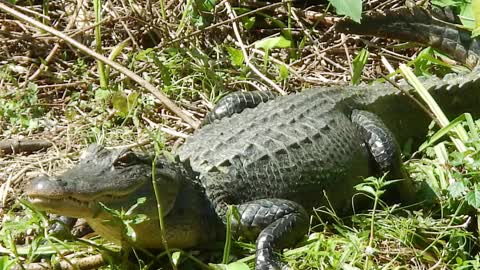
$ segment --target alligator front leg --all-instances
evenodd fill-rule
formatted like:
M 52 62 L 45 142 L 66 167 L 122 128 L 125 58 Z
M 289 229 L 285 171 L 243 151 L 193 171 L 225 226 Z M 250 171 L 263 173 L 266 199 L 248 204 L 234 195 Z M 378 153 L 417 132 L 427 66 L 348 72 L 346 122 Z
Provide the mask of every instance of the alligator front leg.
M 288 267 L 282 264 L 274 254 L 274 250 L 278 250 L 296 243 L 300 238 L 308 232 L 309 222 L 308 214 L 302 206 L 292 201 L 280 199 L 262 199 L 245 203 L 237 206 L 238 211 L 240 216 L 240 220 L 232 218 L 232 230 L 236 236 L 243 236 L 249 239 L 256 239 L 256 270 L 288 269 Z
M 242 112 L 244 109 L 256 107 L 258 104 L 266 102 L 275 98 L 276 96 L 273 92 L 263 91 L 256 91 L 242 92 L 238 91 L 229 94 L 222 98 L 216 105 L 211 112 L 209 112 L 202 123 L 202 126 L 209 124 L 216 120 L 231 116 L 234 114 Z

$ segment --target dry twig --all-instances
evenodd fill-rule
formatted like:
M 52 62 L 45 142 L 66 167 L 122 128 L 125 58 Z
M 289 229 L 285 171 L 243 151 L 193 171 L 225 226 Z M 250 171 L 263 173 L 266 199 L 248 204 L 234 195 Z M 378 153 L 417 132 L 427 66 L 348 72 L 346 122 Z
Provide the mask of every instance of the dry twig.
M 235 12 L 232 10 L 231 5 L 227 2 L 224 3 L 228 13 L 232 20 L 232 26 L 236 37 L 241 49 L 242 53 L 243 53 L 246 65 L 256 74 L 267 83 L 273 87 L 276 91 L 283 95 L 286 95 L 286 92 L 266 76 L 262 73 L 251 63 L 247 52 L 244 44 L 240 35 L 238 27 L 235 21 L 233 20 L 236 16 Z

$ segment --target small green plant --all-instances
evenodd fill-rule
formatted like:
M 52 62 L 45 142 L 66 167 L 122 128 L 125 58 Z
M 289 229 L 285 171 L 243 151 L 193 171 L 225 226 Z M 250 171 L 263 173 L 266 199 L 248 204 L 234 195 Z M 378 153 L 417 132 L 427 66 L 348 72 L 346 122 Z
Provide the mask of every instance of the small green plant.
M 30 82 L 23 91 L 18 91 L 0 96 L 0 122 L 4 121 L 11 124 L 13 127 L 17 126 L 22 129 L 32 131 L 40 128 L 40 118 L 45 115 L 46 111 L 39 103 L 38 96 L 39 91 L 37 85 Z
M 352 85 L 356 85 L 360 83 L 361 75 L 363 71 L 364 67 L 368 60 L 369 53 L 366 49 L 362 49 L 354 59 L 352 63 L 352 72 L 353 70 L 352 79 Z
M 193 4 L 193 11 L 192 15 L 193 25 L 194 25 L 200 28 L 203 28 L 209 25 L 213 19 L 213 11 L 217 2 L 216 0 L 195 0 Z
M 64 254 L 73 250 L 78 250 L 82 249 L 86 251 L 84 254 L 101 250 L 108 252 L 118 252 L 118 248 L 108 244 L 98 245 L 93 240 L 73 241 L 64 241 L 51 234 L 49 230 L 56 221 L 50 219 L 42 212 L 40 212 L 33 208 L 28 201 L 20 200 L 2 218 L 2 225 L 0 231 L 0 242 L 2 246 L 0 253 L 9 256 L 2 256 L 0 260 L 0 269 L 13 269 L 4 267 L 15 265 L 21 269 L 29 269 L 26 265 L 34 263 L 40 259 L 46 259 L 53 264 L 58 261 L 65 260 L 63 256 L 58 254 Z M 68 240 L 73 239 L 71 235 Z
M 101 25 L 100 23 L 102 18 L 101 16 L 102 12 L 102 1 L 100 0 L 93 0 L 96 26 L 95 27 L 95 36 L 96 52 L 102 54 L 103 52 L 102 44 Z M 106 75 L 104 62 L 100 61 L 97 61 L 98 74 L 100 79 L 100 87 L 104 89 L 108 88 L 108 79 Z
M 101 203 L 100 204 L 103 210 L 110 214 L 112 216 L 112 220 L 108 221 L 108 223 L 123 228 L 123 236 L 126 238 L 122 239 L 127 243 L 134 243 L 136 239 L 136 233 L 131 225 L 137 225 L 147 220 L 149 218 L 143 214 L 135 214 L 135 209 L 146 202 L 146 198 L 142 197 L 137 199 L 136 203 L 131 206 L 128 210 L 124 211 L 123 209 L 121 210 L 112 209 Z
M 415 75 L 420 76 L 431 76 L 435 74 L 442 76 L 447 75 L 445 74 L 452 73 L 456 69 L 460 69 L 460 67 L 453 66 L 445 62 L 438 59 L 439 56 L 447 58 L 449 57 L 437 51 L 430 47 L 429 47 L 422 50 L 415 59 L 411 61 L 408 65 L 413 65 Z
M 478 121 L 474 121 L 469 114 L 464 114 L 455 121 L 451 121 L 456 125 L 449 126 L 445 129 L 441 129 L 432 135 L 433 140 L 429 140 L 427 145 L 420 147 L 429 159 L 425 158 L 411 163 L 410 166 L 415 175 L 421 177 L 427 181 L 440 199 L 445 210 L 449 212 L 456 210 L 458 206 L 462 206 L 461 214 L 468 214 L 473 208 L 479 210 L 480 208 L 480 188 L 479 184 L 480 176 L 477 172 L 480 167 L 480 140 L 479 133 L 480 126 Z M 466 151 L 460 151 L 453 143 L 439 140 L 455 127 L 453 126 L 461 126 L 467 129 L 467 138 L 462 140 L 463 144 L 465 145 Z
M 268 63 L 269 51 L 274 48 L 287 48 L 291 47 L 292 43 L 291 41 L 282 36 L 277 36 L 279 37 L 266 38 L 259 41 L 255 42 L 255 48 L 261 48 L 265 51 L 264 58 L 264 68 L 266 69 Z

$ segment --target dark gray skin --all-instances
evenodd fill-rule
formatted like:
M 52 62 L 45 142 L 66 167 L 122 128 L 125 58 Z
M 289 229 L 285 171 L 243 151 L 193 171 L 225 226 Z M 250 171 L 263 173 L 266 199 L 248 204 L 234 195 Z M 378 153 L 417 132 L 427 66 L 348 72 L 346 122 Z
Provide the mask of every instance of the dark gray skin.
M 218 119 L 224 118 L 240 112 L 247 108 L 252 108 L 257 106 L 259 104 L 272 100 L 277 96 L 272 92 L 254 91 L 252 92 L 235 92 L 228 95 L 223 98 L 216 104 L 214 109 L 210 112 L 206 116 L 202 123 L 202 126 L 206 125 Z
M 391 171 L 391 178 L 401 177 L 402 171 L 397 142 L 402 145 L 410 138 L 417 144 L 424 139 L 430 119 L 417 105 L 399 91 L 386 83 L 351 87 L 336 87 L 306 90 L 298 94 L 281 97 L 231 115 L 223 116 L 198 130 L 183 146 L 178 153 L 179 163 L 159 162 L 157 182 L 161 187 L 169 247 L 192 247 L 215 239 L 224 232 L 226 205 L 237 205 L 241 219 L 233 221 L 233 231 L 238 235 L 257 240 L 256 269 L 280 269 L 282 265 L 273 254 L 274 250 L 290 246 L 306 233 L 308 226 L 308 215 L 312 208 L 326 205 L 325 194 L 338 213 L 349 212 L 354 188 L 365 177 Z M 160 232 L 156 219 L 155 200 L 145 179 L 150 178 L 151 168 L 143 158 L 130 156 L 131 163 L 122 161 L 125 154 L 118 150 L 109 151 L 93 145 L 88 152 L 93 153 L 82 164 L 52 181 L 45 178 L 35 180 L 26 190 L 33 203 L 43 209 L 60 214 L 89 218 L 95 230 L 108 238 L 121 239 L 117 228 L 102 224 L 96 200 L 102 200 L 110 207 L 127 209 L 141 196 L 147 196 L 146 206 L 139 210 L 152 218 L 137 231 L 147 235 L 136 243 L 145 247 L 162 247 L 161 241 L 154 246 L 150 238 Z M 480 117 L 480 73 L 478 68 L 463 76 L 453 75 L 442 79 L 432 78 L 423 82 L 449 118 L 468 111 L 475 117 Z M 414 190 L 409 181 L 403 181 L 397 190 L 398 200 L 412 200 Z M 51 198 L 59 198 L 68 202 L 62 206 Z M 72 184 L 88 178 L 86 186 Z M 193 236 L 179 239 L 178 235 L 183 233 Z

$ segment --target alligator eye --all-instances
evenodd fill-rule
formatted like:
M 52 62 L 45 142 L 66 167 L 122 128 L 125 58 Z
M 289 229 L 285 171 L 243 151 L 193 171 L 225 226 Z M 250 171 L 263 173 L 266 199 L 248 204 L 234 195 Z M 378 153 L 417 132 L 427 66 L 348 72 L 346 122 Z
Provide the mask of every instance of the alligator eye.
M 124 166 L 124 167 L 135 163 L 138 159 L 138 157 L 132 152 L 127 152 L 121 155 L 115 160 L 113 165 L 116 166 Z

